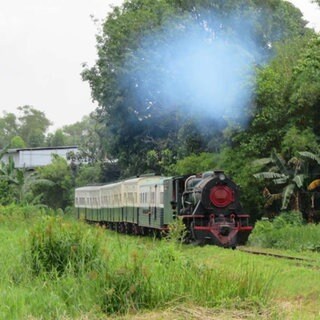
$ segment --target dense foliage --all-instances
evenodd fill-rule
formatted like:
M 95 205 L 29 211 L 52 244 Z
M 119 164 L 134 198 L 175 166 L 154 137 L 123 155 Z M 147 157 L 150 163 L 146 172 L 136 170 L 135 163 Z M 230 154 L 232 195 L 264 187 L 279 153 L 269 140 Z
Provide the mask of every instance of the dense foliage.
M 126 2 L 123 6 L 115 9 L 104 22 L 102 33 L 97 37 L 99 58 L 95 66 L 83 72 L 83 77 L 90 83 L 93 98 L 99 102 L 98 117 L 105 126 L 108 144 L 106 146 L 110 156 L 118 159 L 123 175 L 130 175 L 145 172 L 149 167 L 146 155 L 152 150 L 161 163 L 163 157 L 162 152 L 168 148 L 171 152 L 171 162 L 194 153 L 219 151 L 225 139 L 221 131 L 230 120 L 236 128 L 242 121 L 238 116 L 233 117 L 237 110 L 228 110 L 223 120 L 224 110 L 218 115 L 213 111 L 222 100 L 214 100 L 208 103 L 212 89 L 216 92 L 215 96 L 228 94 L 232 96 L 232 89 L 224 93 L 215 88 L 217 81 L 229 72 L 236 78 L 237 69 L 223 70 L 217 65 L 222 64 L 225 69 L 232 63 L 214 55 L 215 62 L 202 53 L 220 52 L 225 56 L 229 51 L 237 52 L 238 65 L 242 66 L 244 71 L 247 60 L 257 64 L 265 60 L 272 52 L 271 47 L 278 40 L 306 33 L 300 12 L 287 2 L 279 1 L 199 1 L 186 2 L 167 0 L 157 1 L 135 0 Z M 251 113 L 254 101 L 245 100 L 249 103 L 243 112 Z M 249 78 L 243 78 L 241 84 L 246 92 L 251 85 L 244 83 Z M 209 76 L 205 71 L 208 66 L 216 68 Z M 197 77 L 198 83 L 187 81 L 193 76 Z M 197 63 L 193 64 L 192 55 L 198 55 Z M 185 43 L 187 38 L 194 42 L 190 45 Z M 200 60 L 207 60 L 208 64 L 200 64 Z M 210 81 L 214 81 L 210 88 L 206 86 Z M 202 70 L 195 74 L 195 69 Z M 206 85 L 204 78 L 209 80 Z M 195 68 L 189 69 L 190 64 Z M 178 42 L 180 47 L 174 46 Z M 159 168 L 163 173 L 163 166 Z
M 4 113 L 3 117 L 0 117 L 0 148 L 3 148 L 8 145 L 11 145 L 12 148 L 31 147 L 35 147 L 42 146 L 45 142 L 45 134 L 51 123 L 45 116 L 44 112 L 38 110 L 31 106 L 26 105 L 22 107 L 18 107 L 18 116 L 13 113 Z

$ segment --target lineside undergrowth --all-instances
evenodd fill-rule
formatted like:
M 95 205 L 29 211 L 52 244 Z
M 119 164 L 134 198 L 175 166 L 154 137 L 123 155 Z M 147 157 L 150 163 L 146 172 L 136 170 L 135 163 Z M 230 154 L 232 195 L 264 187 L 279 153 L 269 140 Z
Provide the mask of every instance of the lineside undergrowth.
M 221 267 L 213 268 L 202 262 L 194 260 L 183 248 L 172 241 L 149 240 L 119 235 L 101 228 L 46 213 L 40 210 L 32 214 L 32 224 L 30 218 L 25 218 L 15 225 L 9 224 L 1 225 L 3 259 L 1 263 L 1 291 L 0 318 L 11 319 L 20 319 L 30 317 L 45 319 L 54 319 L 64 317 L 76 318 L 84 314 L 102 318 L 106 314 L 121 314 L 149 309 L 158 309 L 182 303 L 193 303 L 200 306 L 233 308 L 246 305 L 258 310 L 261 306 L 265 306 L 270 297 L 273 272 L 267 273 L 247 263 L 235 263 L 232 269 Z M 0 211 L 0 217 L 3 221 L 7 219 Z
M 254 229 L 249 238 L 249 244 L 253 246 L 268 248 L 273 248 L 297 251 L 299 252 L 304 251 L 311 251 L 320 252 L 320 224 L 308 224 L 304 223 L 300 212 L 293 211 L 289 212 L 283 213 L 272 221 L 261 221 L 257 222 Z

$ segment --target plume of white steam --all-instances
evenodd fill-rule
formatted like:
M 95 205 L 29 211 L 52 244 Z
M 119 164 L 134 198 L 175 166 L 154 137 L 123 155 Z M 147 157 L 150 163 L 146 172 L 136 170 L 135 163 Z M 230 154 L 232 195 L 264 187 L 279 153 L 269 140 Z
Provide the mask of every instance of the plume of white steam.
M 237 32 L 227 32 L 210 28 L 204 19 L 202 24 L 197 24 L 193 21 L 171 22 L 156 33 L 152 33 L 142 40 L 138 49 L 128 54 L 124 70 L 130 70 L 121 79 L 123 86 L 130 86 L 137 102 L 134 112 L 140 120 L 152 118 L 157 108 L 166 109 L 169 113 L 171 109 L 180 108 L 184 113 L 192 116 L 209 118 L 219 122 L 229 120 L 244 124 L 248 121 L 248 113 L 246 109 L 250 103 L 254 87 L 253 77 L 255 64 L 260 62 L 261 55 L 258 46 L 252 39 L 252 24 L 246 20 L 241 27 L 237 21 Z M 222 29 L 227 24 L 215 20 L 215 25 Z M 232 24 L 230 17 L 227 23 Z

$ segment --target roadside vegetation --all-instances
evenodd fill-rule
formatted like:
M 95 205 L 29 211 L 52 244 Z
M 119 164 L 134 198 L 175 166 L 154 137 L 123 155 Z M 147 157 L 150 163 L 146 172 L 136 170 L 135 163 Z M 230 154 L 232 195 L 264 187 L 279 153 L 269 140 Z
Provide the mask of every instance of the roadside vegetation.
M 320 224 L 308 224 L 302 220 L 301 212 L 288 212 L 276 217 L 273 221 L 258 221 L 255 225 L 255 227 L 249 238 L 249 245 L 258 247 L 269 248 L 274 248 L 294 251 L 298 252 L 307 251 L 320 252 Z
M 284 319 L 287 311 L 304 315 L 312 314 L 315 310 L 305 308 L 298 310 L 293 306 L 288 310 L 282 310 L 281 304 L 274 305 L 277 294 L 281 292 L 282 298 L 293 304 L 296 295 L 304 296 L 304 290 L 309 290 L 306 284 L 314 280 L 314 270 L 306 268 L 298 268 L 288 263 L 247 256 L 241 252 L 212 247 L 194 247 L 181 245 L 174 236 L 166 240 L 125 236 L 66 217 L 62 217 L 61 213 L 32 207 L 22 207 L 13 206 L 6 208 L 0 207 L 0 230 L 2 259 L 0 264 L 1 290 L 0 317 L 6 319 L 21 319 L 25 318 L 38 319 L 76 318 L 87 317 L 95 319 L 104 319 L 108 316 L 117 317 L 127 317 L 156 310 L 160 314 L 174 308 L 179 308 L 192 314 L 192 309 L 200 308 L 229 313 L 243 312 L 252 316 L 260 314 L 269 319 L 283 313 Z M 298 292 L 282 268 L 294 275 L 299 275 L 303 271 L 302 291 Z M 278 282 L 285 281 L 289 286 L 285 296 Z M 304 298 L 308 303 L 308 291 Z

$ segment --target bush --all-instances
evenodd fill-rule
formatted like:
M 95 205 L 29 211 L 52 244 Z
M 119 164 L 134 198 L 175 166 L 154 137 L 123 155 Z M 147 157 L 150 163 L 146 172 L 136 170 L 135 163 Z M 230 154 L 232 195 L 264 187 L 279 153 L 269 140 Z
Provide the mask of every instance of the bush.
M 250 245 L 268 248 L 274 248 L 301 251 L 311 250 L 314 251 L 320 251 L 320 226 L 310 224 L 304 225 L 301 213 L 296 211 L 291 212 L 286 212 L 275 218 L 273 222 L 267 221 L 261 221 L 257 222 L 254 229 L 249 238 L 249 243 Z
M 66 271 L 77 273 L 84 271 L 93 270 L 101 264 L 100 253 L 100 235 L 98 229 L 89 228 L 81 223 L 77 223 L 63 220 L 61 217 L 44 217 L 31 229 L 29 237 L 30 246 L 32 269 L 36 275 L 43 271 L 49 273 L 53 272 L 60 276 Z

